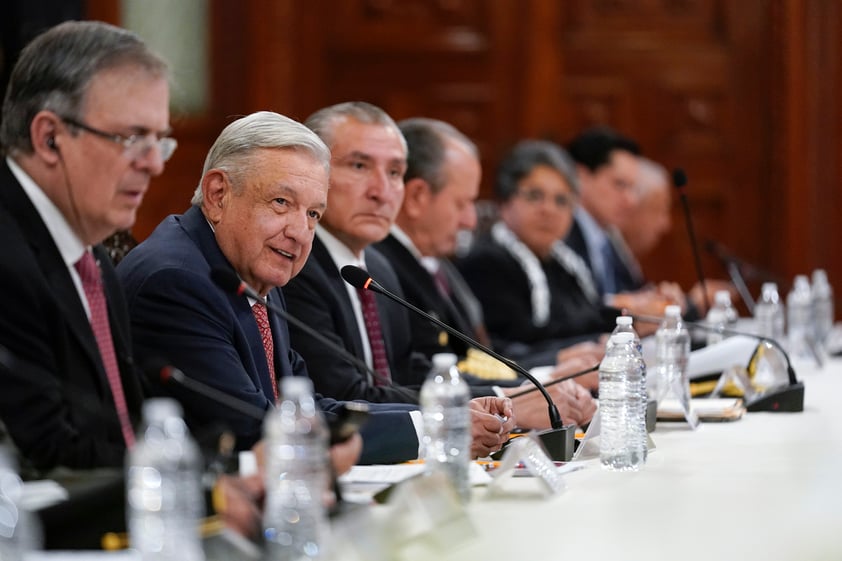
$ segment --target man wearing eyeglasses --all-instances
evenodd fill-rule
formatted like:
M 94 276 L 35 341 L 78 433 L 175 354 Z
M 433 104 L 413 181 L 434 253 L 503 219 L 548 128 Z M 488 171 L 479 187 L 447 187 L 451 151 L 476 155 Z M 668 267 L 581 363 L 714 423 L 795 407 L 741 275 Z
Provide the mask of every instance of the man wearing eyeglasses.
M 170 134 L 168 72 L 166 64 L 133 33 L 97 22 L 66 22 L 38 36 L 22 53 L 12 73 L 4 103 L 0 139 L 5 157 L 0 163 L 0 338 L 0 344 L 11 352 L 19 368 L 0 370 L 0 414 L 15 445 L 34 468 L 122 466 L 126 447 L 132 446 L 142 395 L 134 372 L 127 313 L 117 279 L 100 242 L 116 231 L 131 227 L 152 177 L 159 175 L 177 145 Z

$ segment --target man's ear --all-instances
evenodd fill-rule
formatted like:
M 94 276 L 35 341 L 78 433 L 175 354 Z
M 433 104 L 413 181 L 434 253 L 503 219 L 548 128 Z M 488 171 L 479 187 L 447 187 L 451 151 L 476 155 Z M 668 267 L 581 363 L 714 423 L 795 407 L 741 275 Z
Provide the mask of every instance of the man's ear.
M 36 114 L 30 124 L 30 140 L 35 154 L 43 160 L 50 164 L 54 164 L 59 161 L 61 156 L 59 147 L 60 141 L 56 138 L 59 131 L 60 122 L 57 116 L 50 111 L 42 110 Z
M 404 196 L 402 212 L 409 218 L 417 218 L 427 212 L 432 199 L 434 196 L 432 189 L 428 182 L 420 178 L 414 178 L 405 183 L 404 192 Z
M 202 208 L 207 219 L 213 224 L 217 224 L 221 220 L 225 205 L 228 204 L 231 191 L 231 186 L 227 173 L 219 169 L 211 169 L 202 177 L 201 187 L 203 195 L 203 203 Z

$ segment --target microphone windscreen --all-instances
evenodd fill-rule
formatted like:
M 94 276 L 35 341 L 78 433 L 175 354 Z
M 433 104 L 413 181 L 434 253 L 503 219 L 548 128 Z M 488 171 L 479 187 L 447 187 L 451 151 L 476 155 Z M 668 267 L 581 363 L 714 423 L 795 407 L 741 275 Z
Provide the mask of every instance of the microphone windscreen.
M 674 186 L 679 189 L 683 187 L 687 184 L 687 177 L 685 171 L 681 168 L 675 168 L 672 173 L 672 177 Z
M 365 289 L 369 287 L 366 286 L 370 279 L 370 275 L 364 270 L 362 268 L 351 265 L 346 265 L 341 270 L 341 275 L 346 282 L 358 289 Z
M 159 356 L 155 356 L 144 361 L 142 369 L 147 379 L 155 383 L 162 383 L 166 384 L 169 380 L 171 368 L 169 361 Z
M 234 293 L 239 293 L 240 291 L 241 281 L 237 274 L 230 269 L 216 268 L 211 271 L 210 275 L 212 280 L 221 288 L 227 292 Z

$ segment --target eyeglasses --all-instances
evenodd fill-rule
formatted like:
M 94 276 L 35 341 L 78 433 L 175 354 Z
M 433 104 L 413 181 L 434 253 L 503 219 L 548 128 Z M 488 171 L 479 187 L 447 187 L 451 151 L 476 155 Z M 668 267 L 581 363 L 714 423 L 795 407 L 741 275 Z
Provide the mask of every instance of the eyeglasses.
M 123 146 L 124 150 L 124 156 L 133 161 L 147 155 L 152 148 L 157 145 L 163 162 L 169 161 L 177 146 L 177 141 L 173 138 L 159 135 L 160 133 L 135 134 L 127 136 L 115 133 L 110 133 L 100 130 L 68 117 L 61 117 L 63 121 L 69 125 Z
M 543 204 L 548 198 L 560 209 L 571 207 L 574 202 L 574 197 L 567 194 L 559 194 L 551 196 L 538 189 L 527 189 L 517 191 L 516 194 L 529 204 Z

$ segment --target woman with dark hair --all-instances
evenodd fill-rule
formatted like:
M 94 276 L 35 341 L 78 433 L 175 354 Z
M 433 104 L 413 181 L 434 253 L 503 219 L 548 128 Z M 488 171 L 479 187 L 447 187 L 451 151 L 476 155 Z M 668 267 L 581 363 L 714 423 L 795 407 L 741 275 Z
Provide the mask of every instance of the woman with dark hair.
M 500 165 L 495 184 L 495 193 L 500 206 L 500 219 L 459 264 L 460 269 L 481 303 L 490 335 L 501 352 L 525 364 L 554 364 L 557 351 L 577 342 L 597 339 L 613 329 L 618 310 L 602 305 L 587 265 L 562 242 L 572 223 L 578 192 L 574 165 L 563 149 L 551 142 L 528 140 L 519 143 L 506 155 Z

